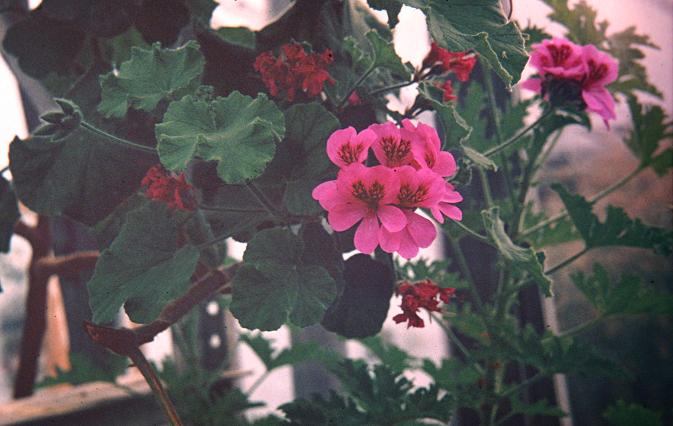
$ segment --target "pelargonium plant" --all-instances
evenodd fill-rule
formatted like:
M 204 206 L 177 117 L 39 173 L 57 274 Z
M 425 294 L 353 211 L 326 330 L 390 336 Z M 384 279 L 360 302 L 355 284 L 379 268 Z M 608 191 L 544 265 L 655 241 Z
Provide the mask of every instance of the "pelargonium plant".
M 594 211 L 594 204 L 646 170 L 671 177 L 670 120 L 660 107 L 642 103 L 637 93 L 661 94 L 648 80 L 639 48 L 652 43 L 633 29 L 611 34 L 584 2 L 570 8 L 565 0 L 545 1 L 554 11 L 551 17 L 567 29 L 563 37 L 552 37 L 539 27 L 522 27 L 504 14 L 500 0 L 368 0 L 369 7 L 387 12 L 388 23 L 379 20 L 360 0 L 296 0 L 280 18 L 257 32 L 243 27 L 212 29 L 209 24 L 215 2 L 166 0 L 174 14 L 151 13 L 153 0 L 126 2 L 77 2 L 79 13 L 66 13 L 62 2 L 45 0 L 34 10 L 11 9 L 19 17 L 6 32 L 2 46 L 27 75 L 39 80 L 56 101 L 27 139 L 13 139 L 9 153 L 11 180 L 0 179 L 0 250 L 7 251 L 13 230 L 26 237 L 39 232 L 18 221 L 17 199 L 46 223 L 49 217 L 65 216 L 90 228 L 100 247 L 82 263 L 78 253 L 58 262 L 94 272 L 87 286 L 92 317 L 84 328 L 93 341 L 131 361 L 144 374 L 171 424 L 253 424 L 240 414 L 256 405 L 248 398 L 274 368 L 305 360 L 321 360 L 343 384 L 341 391 L 286 403 L 263 424 L 447 424 L 453 417 L 462 424 L 512 425 L 567 415 L 555 402 L 530 391 L 559 374 L 623 374 L 624 367 L 576 337 L 605 318 L 629 314 L 671 315 L 673 299 L 634 274 L 615 279 L 598 263 L 592 273 L 574 272 L 572 280 L 595 309 L 595 318 L 574 328 L 553 332 L 519 314 L 527 301 L 552 296 L 558 271 L 575 267 L 575 261 L 593 249 L 626 246 L 669 258 L 673 250 L 671 230 L 647 224 L 610 204 L 604 217 Z M 238 337 L 255 351 L 268 369 L 249 390 L 221 385 L 218 374 L 228 363 L 207 372 L 194 363 L 165 363 L 158 373 L 138 348 L 171 326 L 180 337 L 194 324 L 193 308 L 208 300 L 220 301 L 244 329 L 268 331 L 290 324 L 296 329 L 319 325 L 327 332 L 364 342 L 380 360 L 374 366 L 346 358 L 317 344 L 298 345 L 277 353 L 261 335 L 245 333 Z M 590 131 L 593 114 L 608 122 L 618 119 L 616 104 L 628 104 L 632 125 L 625 139 L 639 166 L 597 194 L 579 194 L 555 182 L 546 193 L 564 205 L 555 215 L 535 203 L 532 190 L 548 187 L 539 177 L 559 135 L 570 125 Z M 432 322 L 443 328 L 454 355 L 439 362 L 414 357 L 378 338 L 391 306 L 396 311 L 390 322 L 400 333 L 425 332 Z M 404 6 L 424 13 L 430 35 L 417 34 L 419 46 L 430 45 L 421 63 L 407 63 L 398 56 L 391 39 Z M 551 266 L 544 255 L 552 244 L 583 241 L 582 250 Z M 415 93 L 414 102 L 394 110 L 389 99 L 407 86 Z M 438 240 L 447 248 L 445 260 L 430 262 L 422 251 Z M 248 243 L 241 260 L 227 257 L 228 239 Z M 431 379 L 431 385 L 419 388 L 403 374 L 422 369 Z M 180 338 L 181 359 L 198 360 L 199 350 Z M 121 309 L 136 326 L 129 328 L 115 326 Z M 31 394 L 36 373 L 33 369 L 21 394 Z M 629 407 L 621 404 L 608 414 L 613 419 Z M 519 83 L 527 63 L 534 77 Z M 522 89 L 529 97 L 512 96 Z

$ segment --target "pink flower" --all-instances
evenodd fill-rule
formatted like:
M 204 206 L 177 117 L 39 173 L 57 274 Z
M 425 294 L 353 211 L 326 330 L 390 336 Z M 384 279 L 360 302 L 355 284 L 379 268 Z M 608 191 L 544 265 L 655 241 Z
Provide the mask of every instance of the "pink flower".
M 594 45 L 587 45 L 582 48 L 582 55 L 585 66 L 585 73 L 581 79 L 582 91 L 582 98 L 586 104 L 588 110 L 596 113 L 603 118 L 607 126 L 608 120 L 616 118 L 614 107 L 614 100 L 611 94 L 604 86 L 616 80 L 618 76 L 618 62 L 611 56 L 603 52 L 598 51 Z
M 416 168 L 423 167 L 427 167 L 439 175 L 445 177 L 454 175 L 457 169 L 456 163 L 454 157 L 449 152 L 441 150 L 441 142 L 435 129 L 422 123 L 415 125 L 408 119 L 402 120 L 403 129 L 411 137 L 412 143 L 412 153 L 417 166 Z
M 379 235 L 380 246 L 383 250 L 390 253 L 397 252 L 403 257 L 412 258 L 417 254 L 420 248 L 428 247 L 436 237 L 436 230 L 431 221 L 415 213 L 416 208 L 433 208 L 443 200 L 445 189 L 445 181 L 438 175 L 429 169 L 416 170 L 408 165 L 396 170 L 400 183 L 396 204 L 403 209 L 407 222 L 404 228 L 396 232 L 392 232 L 385 228 L 381 228 Z
M 336 180 L 323 183 L 317 186 L 313 191 L 312 195 L 328 212 L 328 222 L 333 229 L 338 232 L 347 230 L 357 223 L 361 222 L 355 233 L 354 244 L 357 250 L 367 254 L 372 253 L 379 244 L 379 234 L 381 229 L 385 229 L 391 232 L 398 232 L 406 226 L 407 219 L 400 209 L 391 204 L 395 201 L 400 188 L 400 181 L 394 171 L 382 166 L 368 168 L 358 163 L 354 163 L 341 170 Z
M 327 144 L 327 154 L 331 161 L 336 165 L 342 168 L 354 163 L 361 163 L 365 161 L 367 157 L 369 148 L 378 136 L 371 130 L 366 129 L 358 134 L 352 126 L 347 128 L 338 130 L 332 133 L 328 139 Z
M 394 168 L 414 164 L 414 156 L 412 152 L 412 139 L 413 135 L 405 129 L 400 129 L 393 122 L 389 122 L 382 124 L 374 124 L 368 127 L 377 135 L 377 140 L 373 143 L 372 148 L 377 159 L 381 164 L 387 167 Z
M 457 192 L 451 184 L 445 183 L 444 191 L 441 199 L 435 206 L 431 207 L 431 212 L 433 216 L 440 224 L 444 222 L 443 214 L 451 219 L 458 221 L 462 220 L 462 211 L 453 204 L 462 201 L 463 197 Z
M 593 45 L 579 46 L 567 40 L 555 38 L 534 45 L 530 60 L 530 64 L 537 69 L 540 78 L 531 78 L 521 83 L 522 87 L 542 94 L 547 99 L 554 103 L 554 89 L 555 83 L 566 82 L 576 87 L 577 99 L 572 95 L 564 94 L 560 97 L 561 102 L 570 101 L 577 101 L 589 111 L 595 112 L 603 118 L 607 126 L 608 120 L 616 118 L 614 107 L 614 99 L 605 86 L 618 78 L 618 63 L 612 56 L 600 51 Z M 566 95 L 574 99 L 565 99 Z

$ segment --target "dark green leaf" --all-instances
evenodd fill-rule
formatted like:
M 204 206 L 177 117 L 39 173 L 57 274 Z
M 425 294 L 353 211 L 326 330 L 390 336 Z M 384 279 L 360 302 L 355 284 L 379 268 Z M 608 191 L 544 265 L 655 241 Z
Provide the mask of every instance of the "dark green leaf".
M 508 22 L 502 11 L 499 0 L 474 0 L 467 2 L 457 2 L 442 0 L 431 0 L 422 2 L 417 0 L 404 0 L 409 6 L 419 7 L 425 12 L 431 36 L 439 45 L 452 51 L 464 51 L 473 49 L 477 51 L 482 59 L 487 62 L 509 87 L 519 80 L 528 57 L 525 49 L 523 36 L 516 24 L 512 22 Z
M 219 97 L 210 102 L 189 96 L 170 104 L 162 122 L 155 127 L 159 155 L 164 166 L 172 170 L 183 170 L 194 156 L 207 160 L 216 160 L 218 176 L 227 183 L 241 183 L 261 175 L 265 168 L 276 152 L 276 142 L 283 138 L 285 131 L 284 117 L 278 108 L 263 93 L 254 99 L 235 91 L 225 97 Z
M 632 95 L 633 90 L 639 90 L 647 92 L 657 97 L 662 98 L 662 94 L 659 89 L 649 82 L 647 70 L 642 61 L 646 55 L 641 48 L 659 49 L 646 35 L 637 34 L 635 27 L 631 26 L 622 31 L 612 34 L 607 40 L 609 48 L 609 52 L 616 58 L 619 63 L 619 77 L 617 82 L 613 83 L 610 87 L 612 91 L 619 92 L 629 95 Z
M 385 342 L 381 336 L 371 336 L 359 341 L 377 357 L 381 363 L 397 373 L 401 373 L 412 367 L 412 363 L 414 359 L 409 353 L 389 342 Z
M 64 214 L 87 225 L 93 225 L 105 217 L 123 200 L 134 192 L 138 187 L 141 179 L 150 165 L 157 161 L 154 155 L 142 153 L 107 141 L 84 130 L 76 130 L 65 139 L 57 142 L 52 142 L 43 138 L 34 138 L 24 141 L 15 138 L 10 147 L 10 167 L 17 197 L 30 209 L 41 214 L 50 215 Z
M 580 1 L 571 8 L 568 5 L 568 0 L 543 0 L 547 5 L 552 8 L 552 12 L 547 16 L 552 20 L 562 25 L 567 29 L 566 36 L 571 40 L 579 44 L 590 44 L 599 45 L 606 40 L 605 33 L 608 25 L 607 21 L 597 22 L 597 11 L 593 8 L 584 0 Z
M 107 117 L 121 118 L 125 116 L 129 107 L 149 112 L 153 111 L 160 101 L 178 99 L 184 95 L 195 90 L 198 86 L 205 62 L 196 42 L 189 42 L 177 49 L 162 49 L 157 42 L 147 50 L 137 47 L 131 48 L 131 58 L 127 61 L 122 63 L 117 73 L 111 72 L 101 77 L 102 99 L 97 110 Z
M 631 150 L 640 160 L 640 167 L 647 167 L 652 166 L 655 171 L 660 177 L 666 174 L 669 168 L 673 167 L 673 161 L 671 161 L 671 149 L 669 148 L 662 152 L 657 153 L 661 145 L 673 137 L 673 121 L 667 121 L 668 117 L 661 107 L 654 105 L 645 106 L 639 103 L 635 96 L 629 96 L 628 101 L 633 123 L 633 128 L 625 141 L 627 145 Z
M 585 242 L 588 248 L 611 246 L 620 246 L 637 247 L 651 249 L 656 253 L 668 257 L 673 251 L 673 231 L 646 225 L 638 219 L 630 219 L 623 209 L 610 205 L 607 209 L 606 221 L 602 222 L 592 213 L 592 204 L 580 195 L 570 193 L 561 184 L 555 184 L 551 187 L 559 194 L 567 210 L 569 215 Z
M 41 387 L 47 387 L 67 383 L 73 385 L 77 385 L 97 381 L 101 381 L 114 383 L 117 376 L 121 375 L 125 371 L 128 364 L 127 360 L 123 357 L 114 355 L 110 355 L 110 362 L 104 366 L 99 366 L 92 361 L 89 356 L 75 352 L 70 354 L 70 369 L 64 371 L 57 367 L 56 377 L 47 377 L 36 386 Z
M 9 251 L 11 237 L 13 233 L 13 228 L 15 224 L 20 218 L 20 214 L 15 194 L 9 182 L 4 177 L 0 175 L 0 251 L 5 253 Z
M 179 248 L 177 244 L 178 228 L 174 216 L 165 205 L 153 202 L 127 214 L 127 219 L 118 236 L 107 249 L 103 251 L 97 263 L 94 274 L 88 285 L 94 323 L 112 322 L 122 304 L 133 322 L 145 323 L 154 320 L 166 303 L 182 294 L 187 287 L 199 257 L 199 250 L 189 245 Z
M 394 74 L 406 79 L 410 77 L 410 72 L 403 64 L 395 51 L 394 47 L 392 42 L 385 39 L 375 30 L 371 30 L 365 34 L 365 35 L 369 42 L 372 49 L 373 61 L 374 66 L 387 69 Z
M 63 74 L 68 72 L 72 63 L 80 52 L 85 39 L 84 33 L 77 29 L 63 22 L 51 19 L 34 12 L 27 18 L 14 24 L 7 32 L 3 41 L 4 50 L 17 57 L 21 69 L 30 76 L 40 79 L 46 77 L 51 71 Z
M 511 409 L 513 413 L 521 413 L 530 416 L 544 416 L 565 417 L 567 414 L 558 407 L 549 404 L 545 399 L 539 400 L 533 403 L 528 403 L 521 401 L 518 397 L 513 397 L 510 399 L 511 403 Z
M 323 267 L 304 264 L 302 260 L 303 244 L 299 238 L 288 231 L 276 228 L 258 232 L 249 243 L 244 256 L 245 265 L 236 273 L 233 282 L 233 296 L 231 311 L 244 327 L 251 329 L 270 330 L 277 329 L 289 319 L 294 324 L 304 327 L 320 321 L 328 307 L 336 296 L 336 286 L 334 280 Z
M 442 260 L 432 261 L 422 258 L 415 261 L 409 260 L 401 265 L 397 264 L 396 267 L 399 279 L 410 281 L 417 281 L 425 279 L 430 279 L 442 288 L 466 288 L 470 286 L 465 280 L 460 277 L 460 274 L 453 272 L 449 272 L 450 260 Z
M 215 32 L 220 39 L 227 43 L 249 49 L 254 50 L 256 46 L 256 34 L 249 29 L 244 27 L 224 27 L 216 30 Z
M 551 280 L 544 273 L 543 267 L 535 251 L 531 248 L 526 248 L 515 245 L 505 231 L 504 223 L 499 216 L 499 210 L 496 206 L 490 209 L 482 211 L 483 222 L 488 235 L 504 258 L 516 268 L 527 271 L 538 285 L 540 289 L 547 297 L 551 297 Z
M 393 272 L 383 264 L 364 254 L 357 254 L 346 260 L 344 273 L 345 285 L 343 292 L 330 308 L 323 319 L 322 325 L 328 330 L 349 338 L 361 338 L 375 335 L 380 331 L 388 311 L 393 291 L 394 281 Z
M 284 205 L 290 213 L 300 215 L 315 214 L 321 212 L 321 208 L 311 195 L 313 188 L 325 180 L 335 171 L 326 154 L 326 141 L 330 134 L 340 126 L 337 118 L 320 105 L 316 103 L 294 105 L 285 111 L 286 132 L 284 143 L 279 147 L 279 151 L 287 151 L 285 157 L 287 161 L 282 170 L 288 174 L 287 185 L 283 198 Z
M 242 334 L 239 339 L 248 344 L 251 348 L 264 364 L 268 371 L 287 365 L 294 365 L 305 361 L 318 360 L 329 361 L 335 359 L 337 355 L 330 352 L 315 342 L 295 343 L 291 347 L 275 352 L 271 345 L 272 341 L 264 338 L 261 334 Z
M 402 0 L 367 0 L 368 5 L 372 8 L 378 10 L 386 10 L 388 17 L 388 24 L 392 29 L 396 26 L 399 21 L 398 16 L 401 10 L 402 6 Z
M 628 404 L 620 399 L 616 404 L 609 407 L 603 414 L 603 416 L 611 426 L 663 426 L 661 413 L 656 412 L 638 404 Z
M 573 282 L 587 298 L 592 305 L 603 315 L 622 314 L 673 314 L 673 296 L 657 292 L 653 289 L 646 286 L 639 277 L 632 275 L 624 275 L 619 282 L 613 282 L 604 268 L 599 264 L 593 264 L 593 275 L 588 277 L 579 271 L 571 275 Z

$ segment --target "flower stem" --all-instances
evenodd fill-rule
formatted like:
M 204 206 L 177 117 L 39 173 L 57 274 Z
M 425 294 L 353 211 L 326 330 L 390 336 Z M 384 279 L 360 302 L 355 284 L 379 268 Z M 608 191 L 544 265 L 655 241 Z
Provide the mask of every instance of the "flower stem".
M 91 132 L 106 138 L 111 141 L 134 149 L 148 153 L 156 154 L 156 150 L 155 148 L 139 144 L 120 138 L 105 131 L 83 120 L 82 119 L 80 125 Z
M 483 155 L 488 157 L 493 155 L 507 148 L 515 143 L 531 130 L 537 126 L 554 111 L 550 109 L 544 113 L 535 121 L 520 132 L 514 136 L 500 144 L 484 152 Z
M 646 168 L 638 167 L 630 173 L 588 199 L 589 203 L 594 203 L 605 197 L 623 186 Z M 554 223 L 555 223 L 568 216 L 568 210 L 563 210 L 559 213 L 546 220 L 540 222 L 521 233 L 521 237 L 526 237 L 543 228 Z
M 451 246 L 453 253 L 457 260 L 459 268 L 462 274 L 469 284 L 472 297 L 479 310 L 483 311 L 483 304 L 480 296 L 477 290 L 475 282 L 470 270 L 463 252 L 457 240 L 453 238 L 449 231 L 446 229 L 445 234 Z
M 367 69 L 356 81 L 347 91 L 343 98 L 337 103 L 337 108 L 342 108 L 350 96 L 364 81 L 377 67 L 374 61 Z
M 265 379 L 269 376 L 270 372 L 271 371 L 267 370 L 256 380 L 246 392 L 247 395 L 249 396 L 262 384 Z
M 266 196 L 254 183 L 251 182 L 245 185 L 249 191 L 258 202 L 262 206 L 268 211 L 268 213 L 280 220 L 285 222 L 285 216 L 280 211 Z
M 603 316 L 599 316 L 569 329 L 561 333 L 558 337 L 564 338 L 569 337 L 573 337 L 591 328 L 600 322 L 604 318 Z
M 412 80 L 395 84 L 379 88 L 372 91 L 367 94 L 368 96 L 372 96 L 398 89 L 409 86 L 417 82 L 418 81 Z
M 472 236 L 481 241 L 490 244 L 492 244 L 489 239 L 489 238 L 483 235 L 482 235 L 465 225 L 459 221 L 453 221 L 452 223 L 456 224 L 459 227 Z
M 473 358 L 470 352 L 464 344 L 460 340 L 458 337 L 445 322 L 443 318 L 440 317 L 433 313 L 430 313 L 431 317 L 438 323 L 445 333 L 451 342 L 461 351 L 468 361 L 470 361 L 470 365 L 480 374 L 484 374 L 484 369 L 480 365 L 475 362 L 472 362 Z
M 544 272 L 546 275 L 550 275 L 556 272 L 566 266 L 570 264 L 582 256 L 590 250 L 590 248 L 586 247 L 585 248 L 568 258 L 561 262 L 555 266 Z

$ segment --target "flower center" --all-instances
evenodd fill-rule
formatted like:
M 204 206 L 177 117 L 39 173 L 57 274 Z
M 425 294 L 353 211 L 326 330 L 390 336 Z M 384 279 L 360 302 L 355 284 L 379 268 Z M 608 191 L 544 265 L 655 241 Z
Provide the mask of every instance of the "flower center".
M 352 184 L 352 192 L 353 196 L 369 205 L 372 208 L 376 208 L 381 200 L 385 194 L 385 188 L 382 184 L 377 181 L 373 182 L 368 189 L 362 181 L 358 181 Z
M 422 185 L 415 189 L 408 185 L 404 184 L 400 187 L 398 195 L 398 203 L 403 207 L 414 207 L 420 203 L 425 200 L 428 194 L 428 188 Z
M 397 167 L 405 164 L 405 161 L 410 152 L 411 148 L 410 141 L 404 140 L 403 139 L 398 142 L 397 143 L 393 137 L 384 137 L 381 142 L 382 149 L 387 161 L 387 166 L 392 167 Z
M 602 63 L 598 65 L 592 58 L 588 62 L 589 71 L 585 78 L 585 83 L 591 83 L 599 81 L 607 74 L 608 70 L 607 65 Z
M 358 162 L 358 158 L 364 148 L 362 144 L 350 145 L 352 144 L 343 144 L 339 149 L 338 153 L 339 157 L 344 163 L 349 164 Z

